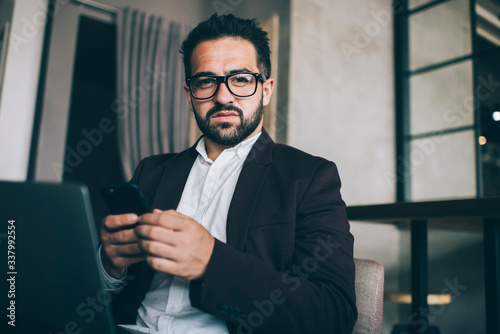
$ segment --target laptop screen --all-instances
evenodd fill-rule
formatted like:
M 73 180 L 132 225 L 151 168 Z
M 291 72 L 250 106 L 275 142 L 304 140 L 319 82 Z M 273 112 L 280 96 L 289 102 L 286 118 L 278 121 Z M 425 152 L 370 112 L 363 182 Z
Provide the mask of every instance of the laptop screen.
M 86 186 L 75 184 L 22 183 L 0 182 L 0 250 L 4 254 L 1 274 L 2 294 L 7 296 L 3 303 L 2 327 L 6 326 L 6 333 L 115 333 L 110 309 L 111 295 L 104 290 L 96 259 L 96 253 L 98 242 L 88 191 Z

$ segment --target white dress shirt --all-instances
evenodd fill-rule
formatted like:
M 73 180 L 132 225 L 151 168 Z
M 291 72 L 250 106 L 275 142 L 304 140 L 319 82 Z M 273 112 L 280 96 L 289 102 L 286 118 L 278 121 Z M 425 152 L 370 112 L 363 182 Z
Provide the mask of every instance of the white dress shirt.
M 213 236 L 222 242 L 226 242 L 226 221 L 231 200 L 244 162 L 251 149 L 261 134 L 261 132 L 235 146 L 224 150 L 215 161 L 209 159 L 206 151 L 204 137 L 199 141 L 196 149 L 199 154 L 192 167 L 176 211 L 191 217 L 205 227 Z M 136 333 L 201 334 L 211 334 L 228 333 L 225 321 L 191 306 L 189 298 L 189 280 L 161 272 L 155 272 L 149 289 L 145 296 L 139 309 L 135 325 L 120 325 Z M 120 287 L 122 281 L 112 278 L 101 268 L 108 288 L 115 289 Z

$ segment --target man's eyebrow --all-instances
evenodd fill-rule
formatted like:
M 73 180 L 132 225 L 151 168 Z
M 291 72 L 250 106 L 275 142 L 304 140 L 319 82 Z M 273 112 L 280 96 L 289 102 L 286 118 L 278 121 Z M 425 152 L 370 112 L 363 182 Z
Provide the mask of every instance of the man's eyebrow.
M 241 68 L 239 69 L 231 70 L 228 74 L 228 75 L 236 73 L 245 72 L 253 72 L 246 68 Z
M 204 76 L 209 75 L 213 76 L 217 75 L 213 72 L 209 71 L 201 71 L 203 72 L 198 72 L 193 75 L 194 76 Z
M 240 69 L 235 69 L 228 72 L 226 75 L 229 75 L 237 73 L 246 72 L 253 72 L 246 68 L 238 68 Z M 203 72 L 198 72 L 193 75 L 194 76 L 207 76 L 205 75 L 211 76 L 215 76 L 217 75 L 213 72 L 209 71 L 201 71 Z

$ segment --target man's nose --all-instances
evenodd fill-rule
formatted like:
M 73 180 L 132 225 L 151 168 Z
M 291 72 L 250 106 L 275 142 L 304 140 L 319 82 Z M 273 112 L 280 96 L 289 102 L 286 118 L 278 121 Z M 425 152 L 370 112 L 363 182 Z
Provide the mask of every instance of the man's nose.
M 234 96 L 229 90 L 226 83 L 221 83 L 215 96 L 215 101 L 223 105 L 234 102 Z

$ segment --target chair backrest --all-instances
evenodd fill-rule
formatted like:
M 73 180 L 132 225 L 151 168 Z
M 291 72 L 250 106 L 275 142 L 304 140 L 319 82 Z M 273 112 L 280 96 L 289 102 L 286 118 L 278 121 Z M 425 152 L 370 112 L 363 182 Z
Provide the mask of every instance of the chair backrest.
M 356 302 L 358 310 L 358 318 L 353 330 L 353 334 L 381 334 L 383 326 L 383 305 L 384 283 L 384 267 L 380 262 L 372 260 L 354 258 L 356 276 L 355 280 Z

